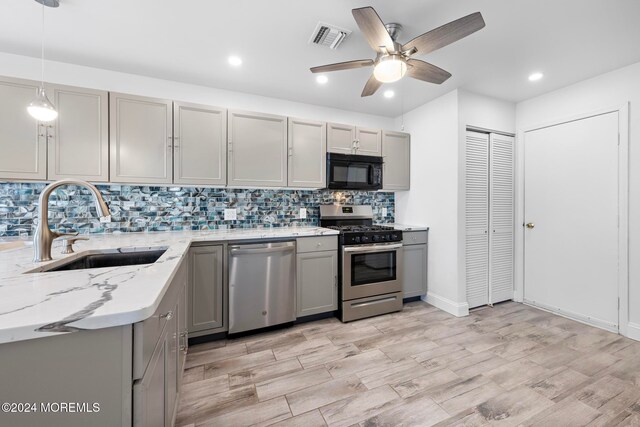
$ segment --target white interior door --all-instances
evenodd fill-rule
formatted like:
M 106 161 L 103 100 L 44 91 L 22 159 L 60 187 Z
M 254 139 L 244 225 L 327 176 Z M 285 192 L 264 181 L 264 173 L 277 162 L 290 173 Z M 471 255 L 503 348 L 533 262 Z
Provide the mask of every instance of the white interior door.
M 524 301 L 612 330 L 618 330 L 618 130 L 618 112 L 612 112 L 527 132 L 524 141 L 525 171 L 525 202 L 524 213 L 525 223 L 532 223 L 534 228 L 525 228 Z

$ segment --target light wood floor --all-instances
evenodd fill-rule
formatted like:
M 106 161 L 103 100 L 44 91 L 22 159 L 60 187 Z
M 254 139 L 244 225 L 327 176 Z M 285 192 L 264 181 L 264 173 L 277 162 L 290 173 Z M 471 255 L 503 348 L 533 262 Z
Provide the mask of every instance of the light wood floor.
M 178 426 L 220 426 L 269 425 L 310 427 L 321 426 L 423 426 L 438 425 L 609 426 L 640 426 L 640 343 L 520 304 L 510 302 L 472 312 L 467 318 L 457 318 L 421 302 L 412 302 L 402 312 L 344 324 L 335 319 L 327 319 L 263 334 L 193 346 L 189 351 L 185 381 L 177 421 Z

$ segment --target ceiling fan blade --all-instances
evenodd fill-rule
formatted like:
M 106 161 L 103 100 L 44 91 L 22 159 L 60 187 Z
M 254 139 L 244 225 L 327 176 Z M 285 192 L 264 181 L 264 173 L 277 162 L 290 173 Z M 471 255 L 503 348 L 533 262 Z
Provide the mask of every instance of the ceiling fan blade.
M 364 7 L 351 10 L 357 24 L 369 44 L 376 52 L 380 51 L 380 47 L 383 46 L 389 51 L 394 51 L 394 43 L 384 24 L 375 10 L 371 7 Z
M 441 26 L 417 37 L 402 46 L 403 51 L 411 50 L 415 48 L 418 54 L 425 54 L 431 52 L 455 42 L 483 28 L 485 23 L 480 12 L 477 12 L 464 17 Z
M 452 76 L 450 73 L 432 64 L 416 59 L 410 59 L 406 62 L 409 66 L 406 74 L 413 78 L 424 81 L 436 84 L 441 84 Z
M 375 77 L 376 76 L 372 75 L 367 82 L 364 87 L 362 92 L 361 97 L 365 97 L 373 95 L 382 85 L 382 82 L 378 81 Z
M 310 68 L 312 73 L 318 73 L 335 71 L 353 69 L 371 66 L 374 65 L 374 61 L 370 59 L 366 60 L 356 60 L 338 63 L 331 64 L 320 66 Z

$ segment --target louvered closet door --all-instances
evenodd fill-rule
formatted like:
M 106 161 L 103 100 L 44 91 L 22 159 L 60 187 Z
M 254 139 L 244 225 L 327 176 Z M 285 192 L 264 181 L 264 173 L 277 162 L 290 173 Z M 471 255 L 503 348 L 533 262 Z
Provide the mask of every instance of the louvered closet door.
M 490 154 L 490 162 L 489 171 L 490 179 L 489 228 L 490 232 L 489 241 L 489 302 L 494 303 L 513 299 L 514 233 L 514 208 L 513 204 L 514 178 L 513 162 L 514 154 L 514 138 L 496 134 L 490 134 L 489 138 Z
M 468 131 L 466 138 L 466 209 L 465 213 L 466 219 L 466 277 L 467 299 L 470 308 L 488 304 L 489 264 L 489 241 L 488 237 L 489 221 L 489 135 L 475 132 Z

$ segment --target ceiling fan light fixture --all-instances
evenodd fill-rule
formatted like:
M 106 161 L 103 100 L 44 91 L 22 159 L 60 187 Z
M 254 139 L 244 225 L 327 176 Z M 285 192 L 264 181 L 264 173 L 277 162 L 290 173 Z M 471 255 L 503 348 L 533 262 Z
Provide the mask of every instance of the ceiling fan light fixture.
M 27 108 L 28 113 L 34 118 L 39 121 L 43 122 L 47 122 L 57 119 L 58 113 L 52 103 L 48 98 L 43 87 L 41 87 L 38 92 L 38 94 L 35 99 L 30 102 Z
M 391 83 L 399 80 L 407 73 L 407 65 L 405 60 L 399 55 L 392 54 L 381 57 L 375 67 L 373 73 L 375 77 L 379 82 L 386 83 Z

